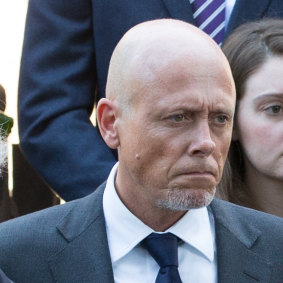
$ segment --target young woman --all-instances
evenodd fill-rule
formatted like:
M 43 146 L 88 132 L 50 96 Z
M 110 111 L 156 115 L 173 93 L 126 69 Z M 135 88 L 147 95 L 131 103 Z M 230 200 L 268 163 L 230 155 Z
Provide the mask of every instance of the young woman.
M 229 201 L 283 217 L 283 20 L 270 19 L 243 25 L 233 32 L 223 44 L 222 48 L 227 57 L 231 67 L 236 86 L 237 96 L 237 101 L 232 142 L 229 157 L 229 162 L 226 167 L 226 174 L 223 181 L 219 186 L 220 194 L 226 193 Z

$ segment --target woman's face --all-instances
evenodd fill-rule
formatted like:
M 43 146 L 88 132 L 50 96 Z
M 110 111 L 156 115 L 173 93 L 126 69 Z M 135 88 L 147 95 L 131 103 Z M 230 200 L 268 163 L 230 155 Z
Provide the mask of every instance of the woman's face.
M 239 141 L 242 146 L 245 164 L 247 168 L 251 168 L 255 170 L 260 174 L 277 179 L 283 180 L 283 56 L 275 56 L 269 58 L 256 72 L 249 77 L 246 83 L 244 92 L 241 99 L 238 104 L 238 108 L 233 139 Z

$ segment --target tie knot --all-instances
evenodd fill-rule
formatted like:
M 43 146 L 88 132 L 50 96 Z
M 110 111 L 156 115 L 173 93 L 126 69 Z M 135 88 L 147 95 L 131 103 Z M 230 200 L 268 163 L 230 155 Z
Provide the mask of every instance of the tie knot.
M 150 254 L 155 260 L 161 268 L 163 268 L 169 266 L 174 266 L 178 267 L 178 237 L 177 237 L 171 233 L 160 234 L 156 233 L 152 233 L 141 242 L 141 244 Z

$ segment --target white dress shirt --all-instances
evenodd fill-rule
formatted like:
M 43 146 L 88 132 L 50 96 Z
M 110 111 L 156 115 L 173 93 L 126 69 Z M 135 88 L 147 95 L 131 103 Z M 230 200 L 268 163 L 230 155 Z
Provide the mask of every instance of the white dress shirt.
M 154 283 L 159 271 L 159 266 L 146 250 L 139 245 L 141 241 L 154 231 L 130 212 L 120 199 L 116 192 L 114 182 L 118 166 L 118 162 L 112 169 L 108 178 L 103 198 L 103 206 L 106 224 L 107 235 L 111 258 L 115 282 L 118 283 Z M 189 211 L 176 223 L 165 232 L 170 232 L 179 237 L 183 241 L 178 248 L 179 272 L 183 283 L 217 283 L 217 273 L 216 250 L 214 221 L 212 213 L 205 207 L 198 209 L 193 209 Z

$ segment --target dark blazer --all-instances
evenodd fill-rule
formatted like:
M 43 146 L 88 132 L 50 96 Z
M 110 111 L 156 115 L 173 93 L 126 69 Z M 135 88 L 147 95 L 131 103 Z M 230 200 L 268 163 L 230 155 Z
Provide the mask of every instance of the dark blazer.
M 1 269 L 0 270 L 0 283 L 13 283 L 13 281 L 12 281 L 8 278 L 7 277 Z
M 30 0 L 29 4 L 22 58 L 19 88 L 19 130 L 21 146 L 27 158 L 31 164 L 57 193 L 66 200 L 70 200 L 87 195 L 102 183 L 107 177 L 117 158 L 116 151 L 111 151 L 105 144 L 98 131 L 90 122 L 89 117 L 98 100 L 105 95 L 106 78 L 110 57 L 115 46 L 126 31 L 135 25 L 144 21 L 161 18 L 173 18 L 193 23 L 191 7 L 188 0 L 34 0 Z M 226 33 L 229 34 L 234 28 L 247 21 L 259 19 L 263 17 L 283 17 L 283 0 L 237 0 Z
M 16 282 L 23 283 L 73 282 L 94 283 L 113 283 L 113 274 L 107 239 L 102 203 L 102 198 L 105 185 L 101 185 L 95 192 L 84 198 L 44 210 L 0 224 L 0 266 L 9 277 Z M 218 275 L 218 283 L 250 283 L 254 282 L 271 283 L 283 283 L 283 220 L 280 218 L 215 199 L 211 205 L 215 221 L 217 251 Z

